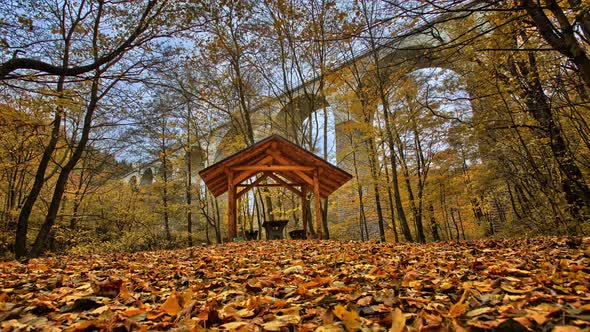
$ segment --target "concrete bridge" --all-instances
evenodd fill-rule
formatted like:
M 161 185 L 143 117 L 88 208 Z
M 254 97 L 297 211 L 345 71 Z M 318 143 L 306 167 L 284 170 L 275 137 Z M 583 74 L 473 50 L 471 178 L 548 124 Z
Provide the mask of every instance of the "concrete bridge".
M 367 162 L 366 153 L 363 142 L 365 133 L 353 129 L 356 123 L 366 122 L 359 113 L 349 111 L 358 107 L 361 101 L 342 96 L 355 96 L 355 90 L 343 82 L 350 78 L 350 72 L 353 67 L 361 73 L 361 77 L 351 86 L 355 88 L 362 84 L 370 95 L 377 95 L 376 74 L 377 68 L 388 85 L 387 89 L 395 89 L 396 82 L 390 77 L 402 77 L 423 68 L 438 68 L 450 70 L 461 76 L 469 71 L 469 64 L 457 60 L 444 46 L 452 43 L 461 36 L 455 35 L 459 22 L 458 17 L 473 23 L 481 19 L 473 10 L 475 6 L 479 6 L 477 0 L 455 10 L 451 14 L 434 18 L 431 22 L 408 30 L 397 36 L 391 36 L 386 44 L 379 45 L 375 52 L 365 51 L 338 66 L 330 71 L 325 78 L 324 95 L 318 94 L 320 78 L 313 79 L 277 97 L 269 98 L 255 107 L 250 114 L 256 142 L 274 132 L 296 143 L 300 143 L 301 129 L 305 121 L 315 112 L 328 107 L 334 115 L 337 165 L 352 174 L 351 153 L 355 152 L 361 164 Z M 205 166 L 220 160 L 233 152 L 231 148 L 241 135 L 237 128 L 228 123 L 216 128 L 209 140 L 208 147 L 196 147 L 191 155 L 194 175 Z M 126 181 L 134 181 L 140 185 L 148 184 L 154 181 L 154 175 L 160 171 L 158 160 L 144 164 L 124 177 Z M 356 197 L 352 187 L 354 180 L 338 191 L 334 200 L 338 202 L 346 202 L 349 207 Z M 332 210 L 330 220 L 343 220 L 358 217 L 358 211 L 340 207 Z M 371 104 L 371 112 L 375 112 L 380 105 Z M 479 27 L 483 32 L 487 25 L 480 22 Z M 476 87 L 470 86 L 465 82 L 468 92 Z M 379 69 L 375 65 L 375 59 L 378 59 Z

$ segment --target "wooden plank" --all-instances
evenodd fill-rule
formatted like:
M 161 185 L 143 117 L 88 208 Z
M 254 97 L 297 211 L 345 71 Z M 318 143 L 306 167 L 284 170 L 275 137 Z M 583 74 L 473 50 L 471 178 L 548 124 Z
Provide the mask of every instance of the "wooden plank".
M 304 185 L 301 189 L 302 194 L 301 197 L 301 204 L 302 218 L 304 234 L 305 234 L 305 239 L 309 238 L 308 237 L 308 216 L 307 209 L 308 205 L 307 196 L 307 189 Z
M 318 237 L 318 239 L 322 239 L 323 234 L 322 223 L 321 203 L 320 199 L 319 176 L 317 169 L 314 172 L 313 181 L 315 201 L 315 212 L 316 226 Z
M 283 157 L 281 153 L 271 149 L 267 149 L 266 152 L 280 162 L 288 165 L 292 165 L 295 163 L 293 162 L 287 158 Z M 292 172 L 296 174 L 300 177 L 306 182 L 311 185 L 313 185 L 313 179 L 309 176 L 301 171 L 294 171 Z
M 226 167 L 225 171 L 228 179 L 228 206 L 227 210 L 228 222 L 228 229 L 230 241 L 237 236 L 236 211 L 236 196 L 235 187 L 233 184 L 233 180 L 234 174 L 232 170 Z
M 221 190 L 220 194 L 226 191 L 227 185 L 227 176 L 225 170 L 219 174 L 215 177 L 209 180 L 205 180 L 209 189 L 213 192 L 218 192 Z M 263 154 L 262 156 L 257 156 L 251 160 L 247 160 L 244 162 L 253 163 L 266 163 L 272 161 L 267 155 Z
M 269 172 L 265 173 L 274 180 L 281 184 L 293 192 L 300 196 L 302 195 L 301 191 L 300 191 L 274 174 Z
M 254 170 L 247 170 L 249 171 L 244 171 L 238 174 L 234 177 L 233 184 L 237 185 L 246 179 L 258 173 L 258 171 Z M 274 158 L 271 156 L 266 156 L 266 157 L 260 160 L 259 163 L 261 164 L 265 164 L 271 162 Z
M 259 154 L 269 147 L 270 145 L 268 141 L 264 142 L 259 142 L 254 145 L 250 146 L 239 152 L 234 154 L 227 158 L 207 168 L 205 172 L 199 173 L 209 178 L 214 178 L 224 173 L 224 169 L 231 163 L 232 165 L 239 164 L 246 162 L 250 158 Z
M 259 185 L 260 182 L 267 178 L 267 175 L 263 175 L 258 178 L 252 183 L 246 186 L 237 194 L 237 199 L 238 199 L 246 193 L 246 192 Z
M 246 165 L 244 166 L 236 166 L 231 168 L 235 171 L 291 171 L 310 171 L 316 168 L 312 166 L 288 165 Z
M 319 184 L 323 187 L 328 187 L 325 189 L 334 190 L 340 187 L 341 185 L 329 177 L 327 176 L 321 176 L 320 181 L 321 183 Z
M 253 187 L 283 187 L 283 185 L 279 183 L 259 183 L 261 184 L 257 184 Z M 300 186 L 303 184 L 297 183 L 288 183 L 289 185 L 296 186 Z M 244 184 L 240 184 L 236 186 L 239 187 L 248 187 L 249 185 Z

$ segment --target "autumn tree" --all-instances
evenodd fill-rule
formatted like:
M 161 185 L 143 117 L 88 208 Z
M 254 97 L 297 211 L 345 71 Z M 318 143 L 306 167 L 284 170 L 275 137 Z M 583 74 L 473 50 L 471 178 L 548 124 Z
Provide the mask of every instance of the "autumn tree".
M 31 255 L 38 255 L 42 249 L 54 221 L 68 176 L 84 151 L 90 135 L 94 111 L 100 106 L 100 102 L 119 80 L 142 73 L 140 69 L 153 64 L 156 58 L 154 41 L 182 29 L 173 13 L 175 9 L 167 2 L 148 1 L 131 6 L 101 2 L 75 2 L 61 1 L 57 3 L 37 5 L 26 2 L 17 2 L 1 8 L 6 11 L 2 14 L 8 24 L 1 26 L 8 36 L 2 49 L 4 62 L 0 65 L 3 82 L 14 82 L 22 87 L 32 84 L 24 77 L 32 77 L 41 84 L 56 84 L 53 95 L 56 100 L 50 136 L 40 160 L 32 188 L 20 211 L 17 224 L 15 251 L 18 258 L 25 254 L 28 222 L 33 207 L 43 187 L 45 174 L 59 139 L 63 116 L 69 112 L 67 101 L 77 95 L 71 91 L 82 87 L 73 81 L 80 80 L 88 82 L 86 91 L 81 90 L 79 95 L 86 111 L 85 127 L 76 148 L 60 173 L 47 216 L 33 247 Z M 152 47 L 150 53 L 144 53 L 148 45 Z M 21 53 L 31 58 L 22 58 Z M 139 61 L 133 59 L 146 57 Z M 13 17 L 14 12 L 21 13 Z M 51 81 L 54 76 L 58 81 Z

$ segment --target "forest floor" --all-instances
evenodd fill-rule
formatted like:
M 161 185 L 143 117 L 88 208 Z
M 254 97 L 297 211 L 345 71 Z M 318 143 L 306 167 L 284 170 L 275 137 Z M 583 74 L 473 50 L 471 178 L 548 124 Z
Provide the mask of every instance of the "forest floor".
M 261 329 L 273 331 L 311 330 L 336 331 L 382 330 L 397 331 L 483 330 L 510 331 L 577 331 L 590 329 L 590 238 L 534 238 L 506 240 L 487 239 L 478 241 L 421 244 L 391 244 L 325 241 L 268 241 L 242 242 L 177 250 L 73 257 L 64 256 L 30 260 L 25 264 L 14 261 L 0 263 L 0 331 L 25 330 L 161 330 L 168 329 L 200 331 L 206 329 L 256 331 Z

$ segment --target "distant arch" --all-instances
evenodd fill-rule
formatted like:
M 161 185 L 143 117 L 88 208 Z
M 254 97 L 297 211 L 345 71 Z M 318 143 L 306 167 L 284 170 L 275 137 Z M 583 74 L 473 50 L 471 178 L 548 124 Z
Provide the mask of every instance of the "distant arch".
M 154 183 L 154 175 L 152 170 L 151 167 L 147 167 L 149 168 L 146 168 L 141 176 L 140 182 L 140 186 L 148 186 Z

